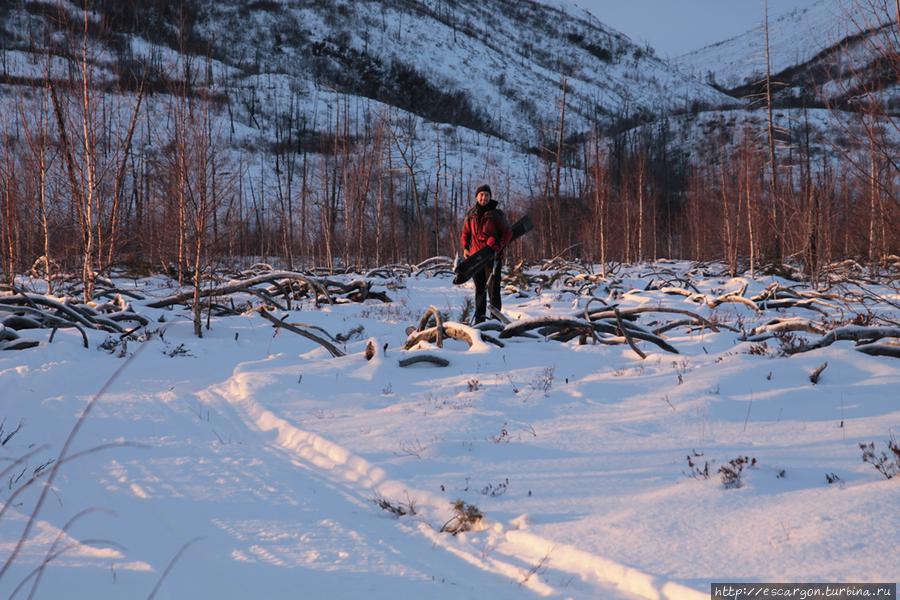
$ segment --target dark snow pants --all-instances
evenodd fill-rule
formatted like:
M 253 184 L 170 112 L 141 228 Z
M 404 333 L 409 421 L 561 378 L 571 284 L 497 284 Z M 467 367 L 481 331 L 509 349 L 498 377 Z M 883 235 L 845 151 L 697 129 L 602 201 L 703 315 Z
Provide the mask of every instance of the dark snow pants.
M 475 324 L 480 323 L 484 321 L 486 316 L 486 297 L 489 292 L 491 305 L 499 311 L 501 308 L 501 295 L 500 291 L 501 277 L 502 257 L 498 257 L 495 261 L 487 264 L 483 269 L 476 272 L 472 278 L 475 285 Z

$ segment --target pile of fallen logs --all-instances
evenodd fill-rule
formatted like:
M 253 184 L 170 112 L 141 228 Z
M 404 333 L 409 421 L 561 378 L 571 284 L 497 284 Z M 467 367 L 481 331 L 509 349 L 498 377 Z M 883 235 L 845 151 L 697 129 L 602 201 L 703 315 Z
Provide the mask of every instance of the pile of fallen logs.
M 5 285 L 0 288 L 0 350 L 26 349 L 37 346 L 38 341 L 21 338 L 19 332 L 24 330 L 41 329 L 51 329 L 50 342 L 58 329 L 76 329 L 81 335 L 84 347 L 88 348 L 88 337 L 85 330 L 96 330 L 126 336 L 149 324 L 149 319 L 135 312 L 121 295 L 116 295 L 110 300 L 100 303 L 85 304 L 70 299 L 60 300 L 50 296 L 28 292 L 16 287 Z
M 774 319 L 753 329 L 742 337 L 742 341 L 761 342 L 796 332 L 812 333 L 821 336 L 816 340 L 811 342 L 799 341 L 783 348 L 786 354 L 797 354 L 829 346 L 838 341 L 856 341 L 855 350 L 872 356 L 888 356 L 900 358 L 900 326 L 867 326 L 851 324 L 827 330 L 822 326 L 805 319 L 796 317 L 783 319 Z
M 245 271 L 234 279 L 201 289 L 199 298 L 210 298 L 209 302 L 203 303 L 209 308 L 213 308 L 212 297 L 220 300 L 233 294 L 242 293 L 253 295 L 261 299 L 265 303 L 281 310 L 291 310 L 292 301 L 312 299 L 316 307 L 320 304 L 337 304 L 353 302 L 362 302 L 371 298 L 386 303 L 392 302 L 385 292 L 373 290 L 373 283 L 365 279 L 358 279 L 345 283 L 331 279 L 320 278 L 293 271 L 269 270 L 262 268 L 268 265 L 255 265 L 251 270 Z M 163 308 L 179 304 L 190 304 L 193 300 L 195 291 L 189 290 L 184 292 L 156 300 L 146 305 L 151 308 Z M 236 314 L 240 312 L 233 306 L 229 308 L 217 302 L 214 307 L 218 315 Z
M 838 310 L 839 306 L 830 300 L 842 300 L 838 295 L 823 292 L 811 291 L 799 291 L 782 285 L 777 282 L 772 283 L 760 293 L 750 297 L 745 296 L 749 281 L 744 280 L 738 290 L 717 295 L 709 295 L 701 293 L 690 283 L 694 291 L 681 287 L 668 286 L 659 288 L 660 292 L 670 295 L 679 295 L 696 304 L 703 304 L 712 309 L 726 303 L 734 303 L 743 305 L 756 312 L 762 312 L 770 309 L 801 308 L 817 312 L 824 315 L 828 314 L 825 309 Z
M 647 355 L 637 347 L 635 340 L 650 342 L 666 352 L 678 354 L 678 350 L 661 337 L 660 333 L 678 326 L 689 325 L 718 332 L 718 326 L 697 314 L 683 309 L 660 307 L 641 307 L 620 310 L 615 306 L 601 306 L 591 311 L 591 300 L 585 308 L 582 314 L 565 317 L 543 317 L 511 321 L 501 314 L 494 313 L 499 321 L 482 323 L 473 328 L 459 323 L 444 321 L 439 310 L 432 306 L 427 309 L 416 328 L 408 328 L 405 349 L 409 350 L 421 347 L 423 341 L 442 348 L 444 339 L 451 338 L 466 342 L 470 347 L 485 342 L 504 348 L 503 339 L 516 338 L 536 338 L 535 332 L 544 339 L 567 342 L 579 337 L 580 344 L 588 343 L 589 338 L 594 343 L 610 345 L 627 344 L 643 359 Z M 649 330 L 635 323 L 639 314 L 654 313 L 682 314 L 690 317 L 664 325 L 654 330 Z M 443 366 L 446 359 L 438 357 L 440 361 L 424 357 L 413 362 L 429 362 Z M 489 336 L 486 331 L 499 332 L 499 339 Z

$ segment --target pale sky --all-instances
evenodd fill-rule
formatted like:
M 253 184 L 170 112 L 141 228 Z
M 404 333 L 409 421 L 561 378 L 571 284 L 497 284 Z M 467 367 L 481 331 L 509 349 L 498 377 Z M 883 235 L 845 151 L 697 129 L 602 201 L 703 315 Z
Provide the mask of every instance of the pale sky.
M 750 29 L 762 22 L 764 11 L 764 0 L 562 0 L 589 9 L 600 21 L 625 34 L 638 43 L 649 43 L 661 57 L 673 57 L 734 36 Z M 821 0 L 769 0 L 769 10 L 770 18 L 813 4 Z

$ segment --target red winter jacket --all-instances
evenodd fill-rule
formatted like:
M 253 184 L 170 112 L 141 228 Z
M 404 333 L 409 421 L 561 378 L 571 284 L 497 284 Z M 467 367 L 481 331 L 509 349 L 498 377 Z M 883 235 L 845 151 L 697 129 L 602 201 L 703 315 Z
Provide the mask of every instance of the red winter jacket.
M 512 231 L 502 211 L 496 208 L 498 202 L 491 200 L 480 213 L 477 205 L 467 212 L 463 225 L 460 240 L 460 244 L 468 257 L 485 247 L 489 246 L 498 252 L 507 246 L 512 237 Z

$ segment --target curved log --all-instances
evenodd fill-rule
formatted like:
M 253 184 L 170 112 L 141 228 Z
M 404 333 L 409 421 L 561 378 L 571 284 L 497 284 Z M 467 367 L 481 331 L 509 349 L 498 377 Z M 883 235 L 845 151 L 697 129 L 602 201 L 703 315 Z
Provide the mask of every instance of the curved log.
M 438 335 L 449 337 L 457 340 L 466 342 L 470 348 L 478 342 L 483 342 L 485 341 L 479 330 L 457 323 L 451 322 L 446 322 L 442 324 L 440 335 L 437 327 L 433 327 L 420 331 L 414 331 L 408 338 L 404 348 L 409 350 L 421 341 L 426 341 L 430 343 L 435 343 Z
M 636 346 L 632 337 L 627 328 L 623 326 L 619 309 L 614 309 L 619 329 L 629 345 L 635 353 L 639 355 L 642 359 L 646 359 L 646 354 Z
M 439 311 L 435 306 L 431 305 L 426 310 L 419 322 L 417 330 L 419 332 L 424 331 L 429 321 L 433 317 L 435 324 L 435 342 L 438 347 L 442 347 L 444 334 L 443 321 L 442 317 Z
M 433 355 L 425 354 L 416 354 L 416 355 L 399 360 L 399 367 L 407 367 L 414 364 L 425 362 L 432 364 L 439 367 L 446 367 L 450 364 L 447 359 Z
M 21 339 L 15 339 L 17 340 L 4 341 L 0 342 L 0 351 L 15 350 L 23 350 L 39 346 L 39 342 L 35 340 Z
M 629 334 L 634 338 L 653 343 L 661 349 L 674 354 L 679 354 L 678 350 L 672 346 L 662 338 L 657 335 L 623 319 L 621 319 L 622 326 L 627 329 Z M 601 320 L 592 323 L 596 331 L 611 334 L 618 336 L 620 335 L 618 322 L 612 322 Z M 622 341 L 628 341 L 623 338 Z
M 25 329 L 40 329 L 45 326 L 39 321 L 26 316 L 13 314 L 13 315 L 3 319 L 0 323 L 7 328 L 19 331 Z
M 659 335 L 666 332 L 679 327 L 683 326 L 692 325 L 696 325 L 696 322 L 692 319 L 678 319 L 680 320 L 671 321 L 664 324 L 652 330 L 653 335 Z

